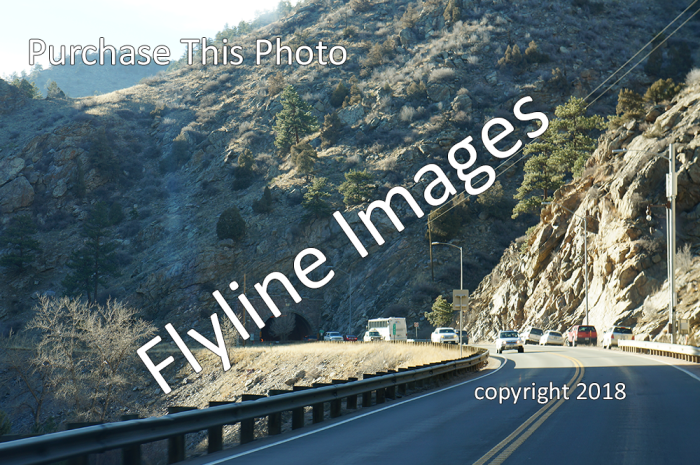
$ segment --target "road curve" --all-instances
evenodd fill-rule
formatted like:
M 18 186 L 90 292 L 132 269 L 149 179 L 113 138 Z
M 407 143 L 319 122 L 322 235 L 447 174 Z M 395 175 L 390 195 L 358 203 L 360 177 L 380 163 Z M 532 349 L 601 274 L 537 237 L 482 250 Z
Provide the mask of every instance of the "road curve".
M 187 463 L 213 465 L 247 463 L 273 464 L 344 463 L 380 464 L 395 463 L 418 464 L 445 463 L 449 464 L 552 463 L 580 464 L 603 463 L 628 464 L 697 463 L 700 452 L 700 441 L 696 439 L 700 410 L 700 379 L 669 365 L 653 359 L 621 352 L 582 347 L 571 348 L 526 346 L 526 353 L 507 352 L 496 358 L 504 362 L 499 369 L 463 382 L 422 394 L 416 394 L 330 421 L 242 446 L 214 455 L 193 459 Z M 563 385 L 569 385 L 568 400 L 563 399 Z M 486 399 L 500 392 L 505 399 Z

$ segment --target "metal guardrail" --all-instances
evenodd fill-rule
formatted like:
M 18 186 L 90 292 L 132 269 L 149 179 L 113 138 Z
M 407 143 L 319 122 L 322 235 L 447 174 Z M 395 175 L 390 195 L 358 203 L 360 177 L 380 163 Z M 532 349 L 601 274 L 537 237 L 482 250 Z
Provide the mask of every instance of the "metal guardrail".
M 314 424 L 323 420 L 323 404 L 331 402 L 331 419 L 340 415 L 341 399 L 346 398 L 348 408 L 356 407 L 358 394 L 362 396 L 362 407 L 371 407 L 372 392 L 375 392 L 376 403 L 382 403 L 386 397 L 395 398 L 397 386 L 400 393 L 406 394 L 406 387 L 422 386 L 425 381 L 457 375 L 469 371 L 475 371 L 488 359 L 489 353 L 486 349 L 476 349 L 478 353 L 462 359 L 402 369 L 395 373 L 365 375 L 363 380 L 339 381 L 343 383 L 274 395 L 260 399 L 209 407 L 202 410 L 192 410 L 155 417 L 104 424 L 8 442 L 0 444 L 0 457 L 3 465 L 35 465 L 51 463 L 59 460 L 84 457 L 92 453 L 99 453 L 122 448 L 124 463 L 130 465 L 140 463 L 140 445 L 168 438 L 169 464 L 184 460 L 184 434 L 209 430 L 209 452 L 221 449 L 221 427 L 241 422 L 241 444 L 254 439 L 253 428 L 254 418 L 268 417 L 268 434 L 279 434 L 281 430 L 279 422 L 281 411 L 301 412 L 301 426 L 303 426 L 303 407 L 314 406 Z M 293 429 L 300 426 L 298 416 L 296 426 L 293 418 Z M 212 449 L 212 440 L 219 446 Z
M 666 356 L 693 362 L 700 363 L 700 348 L 697 347 L 666 343 L 659 343 L 642 341 L 622 340 L 617 343 L 623 351 Z

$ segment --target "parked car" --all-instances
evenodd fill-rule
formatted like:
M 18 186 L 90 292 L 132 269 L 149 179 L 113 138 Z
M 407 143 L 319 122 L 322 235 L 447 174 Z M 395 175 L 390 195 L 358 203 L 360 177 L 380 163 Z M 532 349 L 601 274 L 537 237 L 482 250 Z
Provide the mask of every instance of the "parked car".
M 380 341 L 382 340 L 382 337 L 378 330 L 372 329 L 373 330 L 366 331 L 363 337 L 363 342 L 367 342 Z
M 496 346 L 496 352 L 500 354 L 505 350 L 516 350 L 520 353 L 524 353 L 524 345 L 523 341 L 519 335 L 517 331 L 507 330 L 509 331 L 499 331 L 497 338 L 495 342 Z
M 609 349 L 613 346 L 618 346 L 618 341 L 623 340 L 634 340 L 634 336 L 631 328 L 622 326 L 613 326 L 604 332 L 603 339 L 603 348 Z
M 356 341 L 358 340 L 357 336 L 353 335 L 344 335 L 343 338 L 344 341 Z
M 438 327 L 431 334 L 431 342 L 436 343 L 451 343 L 458 344 L 458 336 L 453 328 L 445 327 Z
M 521 339 L 524 341 L 524 344 L 539 344 L 541 336 L 543 335 L 543 330 L 535 327 L 528 326 L 519 334 Z
M 567 346 L 573 346 L 585 344 L 597 346 L 597 332 L 595 326 L 585 325 L 575 325 L 570 328 L 566 342 Z
M 307 342 L 313 342 L 318 341 L 317 337 L 313 335 L 307 335 L 302 339 Z
M 544 345 L 542 346 L 551 345 L 559 345 L 564 346 L 564 338 L 560 332 L 555 331 L 551 330 L 546 330 L 540 339 L 539 345 Z
M 326 332 L 324 335 L 324 341 L 343 341 L 343 337 L 339 332 L 335 332 L 331 331 L 330 332 Z

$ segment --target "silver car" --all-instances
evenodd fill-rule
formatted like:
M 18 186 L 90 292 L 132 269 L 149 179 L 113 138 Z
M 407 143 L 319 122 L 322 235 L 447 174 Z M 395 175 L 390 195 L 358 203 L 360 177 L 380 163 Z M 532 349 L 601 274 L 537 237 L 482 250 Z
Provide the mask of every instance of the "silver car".
M 503 350 L 516 350 L 520 353 L 524 352 L 524 346 L 523 341 L 520 337 L 517 331 L 508 330 L 510 331 L 499 331 L 498 336 L 495 342 L 496 346 L 496 352 L 499 354 L 503 352 Z
M 544 345 L 542 346 L 551 345 L 559 345 L 563 346 L 565 341 L 564 342 L 564 338 L 560 332 L 551 330 L 547 330 L 540 339 L 539 345 Z
M 618 346 L 618 341 L 623 340 L 634 340 L 634 336 L 631 328 L 622 326 L 614 326 L 605 331 L 603 338 L 603 348 L 609 349 L 613 346 Z
M 525 344 L 539 344 L 541 336 L 543 335 L 543 330 L 538 328 L 529 326 L 522 331 L 520 335 Z

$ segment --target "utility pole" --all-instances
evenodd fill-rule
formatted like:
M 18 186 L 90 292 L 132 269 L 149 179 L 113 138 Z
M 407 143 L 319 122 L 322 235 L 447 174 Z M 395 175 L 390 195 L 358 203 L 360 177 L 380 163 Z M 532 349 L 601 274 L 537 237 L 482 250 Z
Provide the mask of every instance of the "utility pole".
M 666 177 L 666 192 L 667 202 L 665 206 L 667 210 L 666 227 L 667 225 L 667 272 L 669 287 L 669 330 L 671 337 L 671 342 L 675 344 L 676 340 L 675 308 L 676 304 L 675 279 L 676 232 L 676 207 L 677 185 L 677 177 L 675 165 L 675 148 L 672 142 L 669 146 L 669 153 L 667 157 L 662 155 L 659 155 L 669 160 L 669 171 Z M 651 222 L 651 207 L 661 206 L 659 205 L 649 205 L 647 208 L 647 220 Z M 628 149 L 617 149 L 611 152 L 618 153 L 626 152 Z
M 430 259 L 431 275 L 431 279 L 433 283 L 435 280 L 434 275 L 434 271 L 432 255 L 432 245 L 433 245 L 431 233 L 431 222 L 429 218 L 428 218 L 427 222 L 429 239 L 429 255 Z
M 668 269 L 669 291 L 669 329 L 671 336 L 671 343 L 676 344 L 676 335 L 675 313 L 674 309 L 676 304 L 675 279 L 676 232 L 676 213 L 677 179 L 675 165 L 675 153 L 674 144 L 669 144 L 669 172 L 666 177 L 666 192 L 669 205 L 669 212 L 667 215 L 668 239 L 667 243 L 668 249 Z

